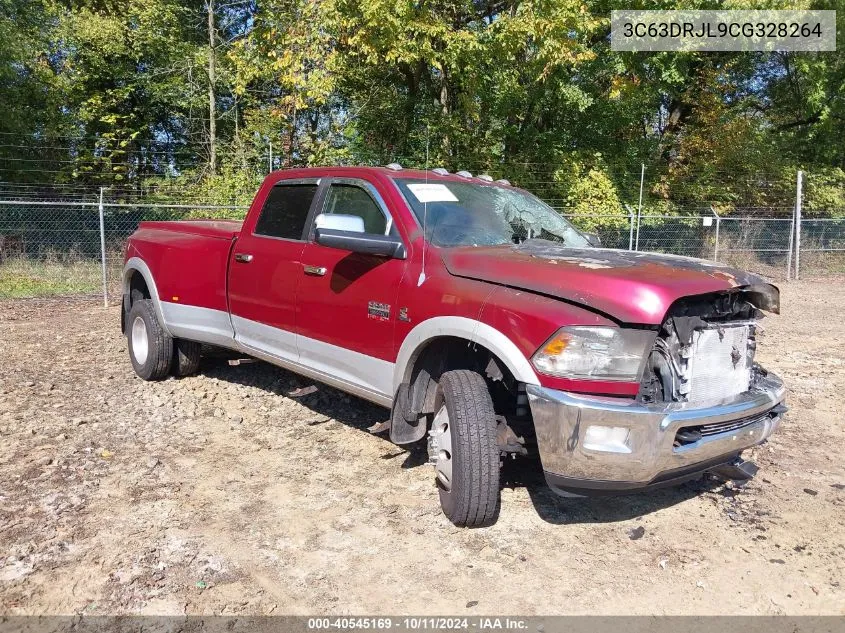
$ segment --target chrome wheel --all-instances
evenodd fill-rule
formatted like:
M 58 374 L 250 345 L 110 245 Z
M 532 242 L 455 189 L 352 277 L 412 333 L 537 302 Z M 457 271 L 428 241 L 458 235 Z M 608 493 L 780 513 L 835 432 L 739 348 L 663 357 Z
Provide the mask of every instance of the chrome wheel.
M 439 486 L 446 491 L 451 491 L 452 483 L 452 447 L 449 415 L 445 403 L 434 418 L 428 440 L 429 461 L 435 466 L 436 480 Z
M 138 365 L 144 365 L 147 359 L 149 351 L 149 345 L 146 325 L 142 317 L 138 316 L 132 323 L 131 332 L 132 353 Z

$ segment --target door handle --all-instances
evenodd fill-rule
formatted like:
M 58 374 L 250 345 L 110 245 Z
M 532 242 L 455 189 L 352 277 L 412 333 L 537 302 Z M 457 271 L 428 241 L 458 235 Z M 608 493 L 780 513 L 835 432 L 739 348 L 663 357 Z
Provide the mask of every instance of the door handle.
M 304 265 L 303 269 L 305 274 L 315 276 L 324 276 L 328 270 L 324 267 L 312 266 L 308 265 Z
M 253 259 L 253 255 L 251 254 L 240 253 L 236 253 L 234 257 L 235 261 L 241 263 L 250 263 Z

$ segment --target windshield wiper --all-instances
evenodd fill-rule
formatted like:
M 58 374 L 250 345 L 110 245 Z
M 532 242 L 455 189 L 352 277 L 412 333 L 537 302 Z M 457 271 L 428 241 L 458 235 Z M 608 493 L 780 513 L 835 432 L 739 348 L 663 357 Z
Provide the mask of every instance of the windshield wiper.
M 545 243 L 557 245 L 562 246 L 569 246 L 566 239 L 553 233 L 547 232 L 550 235 L 558 239 L 550 239 L 543 237 L 533 237 L 524 239 L 520 244 L 532 243 L 530 244 L 541 243 Z

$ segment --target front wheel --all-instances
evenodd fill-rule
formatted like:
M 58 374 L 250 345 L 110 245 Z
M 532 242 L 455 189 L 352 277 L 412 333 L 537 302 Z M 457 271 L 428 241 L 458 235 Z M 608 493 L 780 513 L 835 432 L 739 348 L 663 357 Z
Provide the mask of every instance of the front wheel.
M 440 378 L 435 416 L 429 434 L 429 455 L 434 464 L 442 511 L 457 526 L 478 527 L 493 524 L 498 516 L 500 504 L 499 476 L 500 460 L 496 439 L 496 422 L 492 400 L 484 378 L 476 372 L 464 370 L 445 372 Z
M 150 381 L 161 380 L 168 375 L 173 356 L 173 340 L 164 330 L 158 321 L 151 299 L 142 299 L 134 302 L 128 316 L 126 331 L 131 362 L 137 375 L 143 379 Z

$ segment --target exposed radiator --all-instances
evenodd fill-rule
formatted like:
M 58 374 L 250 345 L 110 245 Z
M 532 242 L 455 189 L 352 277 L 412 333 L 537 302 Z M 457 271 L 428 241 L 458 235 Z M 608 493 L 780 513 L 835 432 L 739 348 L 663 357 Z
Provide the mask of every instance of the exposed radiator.
M 698 330 L 693 333 L 691 354 L 689 360 L 689 388 L 688 401 L 697 403 L 713 402 L 734 397 L 749 390 L 750 385 L 753 354 L 749 347 L 751 330 L 749 325 L 729 325 L 724 327 Z

